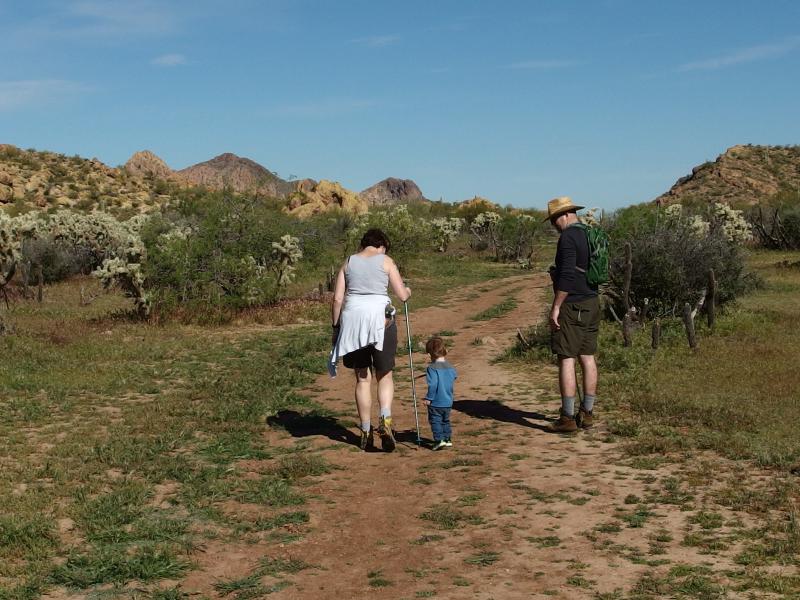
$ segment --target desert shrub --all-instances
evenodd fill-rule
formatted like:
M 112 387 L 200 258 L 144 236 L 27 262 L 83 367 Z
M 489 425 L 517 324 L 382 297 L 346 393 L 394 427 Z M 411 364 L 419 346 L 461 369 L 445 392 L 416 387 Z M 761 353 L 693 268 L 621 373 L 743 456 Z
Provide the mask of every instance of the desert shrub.
M 48 284 L 63 280 L 79 273 L 88 274 L 94 267 L 92 257 L 86 249 L 80 247 L 76 248 L 63 241 L 56 240 L 49 236 L 22 240 L 21 255 L 22 261 L 32 266 L 41 266 L 43 282 Z
M 431 227 L 425 220 L 412 216 L 408 209 L 405 205 L 397 205 L 386 208 L 374 208 L 369 212 L 357 217 L 347 234 L 347 246 L 349 251 L 357 250 L 361 238 L 368 229 L 379 228 L 386 234 L 390 242 L 390 254 L 401 269 L 408 264 L 410 260 L 428 249 L 431 236 Z
M 779 196 L 771 202 L 764 205 L 755 206 L 749 209 L 747 217 L 752 226 L 755 240 L 758 245 L 767 249 L 790 250 L 800 249 L 800 203 L 794 200 L 786 201 L 783 196 Z
M 631 248 L 632 268 L 630 299 L 632 306 L 643 307 L 645 298 L 649 299 L 651 309 L 661 314 L 674 312 L 682 307 L 685 302 L 695 303 L 707 285 L 709 269 L 714 270 L 718 286 L 717 303 L 723 304 L 732 300 L 748 288 L 749 281 L 744 272 L 744 260 L 740 243 L 736 235 L 732 239 L 725 227 L 705 221 L 700 215 L 684 214 L 681 208 L 649 208 L 636 208 L 631 216 L 624 210 L 610 220 L 611 254 L 611 278 L 608 295 L 619 302 L 624 284 L 624 244 L 629 243 Z
M 204 319 L 213 314 L 223 318 L 225 311 L 274 301 L 294 275 L 294 270 L 303 254 L 299 239 L 285 232 L 293 219 L 263 201 L 224 192 L 204 194 L 184 201 L 178 210 L 155 218 L 142 232 L 149 258 L 143 265 L 143 275 L 156 307 L 165 313 L 181 307 L 190 313 L 199 311 L 198 318 Z
M 497 261 L 508 262 L 524 260 L 529 261 L 533 252 L 533 243 L 537 233 L 542 231 L 543 227 L 541 221 L 529 214 L 506 211 L 502 212 L 488 211 L 477 215 L 470 224 L 470 231 L 473 237 L 471 244 L 472 248 L 476 250 L 489 249 Z

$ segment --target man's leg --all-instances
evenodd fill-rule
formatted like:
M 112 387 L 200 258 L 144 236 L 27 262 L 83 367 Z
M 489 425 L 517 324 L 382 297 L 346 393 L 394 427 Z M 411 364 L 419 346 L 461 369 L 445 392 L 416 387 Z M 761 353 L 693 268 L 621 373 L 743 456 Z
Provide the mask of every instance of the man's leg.
M 574 415 L 575 408 L 574 405 L 577 392 L 577 388 L 575 366 L 575 358 L 563 356 L 559 356 L 559 384 L 562 403 L 562 413 L 570 417 Z
M 583 379 L 584 391 L 583 397 L 580 409 L 577 416 L 577 421 L 580 428 L 587 429 L 593 427 L 593 409 L 596 397 L 598 375 L 596 363 L 594 355 L 580 355 L 579 358 L 581 365 Z
M 576 386 L 575 359 L 570 357 L 559 355 L 559 384 L 561 395 L 561 408 L 560 415 L 558 420 L 550 424 L 549 430 L 556 433 L 571 433 L 577 431 L 577 427 L 575 419 L 575 404 Z

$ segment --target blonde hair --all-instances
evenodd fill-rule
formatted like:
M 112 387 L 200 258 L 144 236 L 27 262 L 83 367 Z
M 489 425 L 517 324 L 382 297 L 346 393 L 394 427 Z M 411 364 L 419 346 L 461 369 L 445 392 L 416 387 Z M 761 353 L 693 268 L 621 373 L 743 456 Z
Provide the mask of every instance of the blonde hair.
M 444 342 L 441 337 L 435 336 L 428 340 L 425 347 L 426 351 L 431 357 L 435 359 L 443 357 L 447 355 L 447 350 Z

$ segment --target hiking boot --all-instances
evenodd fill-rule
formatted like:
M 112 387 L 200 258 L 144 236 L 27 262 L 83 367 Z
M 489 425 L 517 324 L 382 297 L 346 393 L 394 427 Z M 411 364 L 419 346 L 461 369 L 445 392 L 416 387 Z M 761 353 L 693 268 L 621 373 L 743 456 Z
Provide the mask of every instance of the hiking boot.
M 581 407 L 575 417 L 576 425 L 584 430 L 589 429 L 593 426 L 593 412 L 585 410 L 583 407 Z
M 444 440 L 446 447 L 451 448 L 449 447 L 453 447 L 453 444 L 451 440 L 449 439 L 445 439 L 447 440 Z
M 435 442 L 433 447 L 431 448 L 435 451 L 441 450 L 448 447 L 446 441 L 444 440 L 440 440 L 437 442 Z
M 378 431 L 381 441 L 383 451 L 387 452 L 391 452 L 395 450 L 396 444 L 392 427 L 392 421 L 391 417 L 380 417 L 380 425 Z
M 360 449 L 364 451 L 374 448 L 374 436 L 373 429 L 371 426 L 369 432 L 363 431 L 365 430 L 360 430 L 361 435 L 360 438 Z
M 555 433 L 572 433 L 576 432 L 578 428 L 576 422 L 575 417 L 567 415 L 560 411 L 559 419 L 548 426 L 548 431 Z

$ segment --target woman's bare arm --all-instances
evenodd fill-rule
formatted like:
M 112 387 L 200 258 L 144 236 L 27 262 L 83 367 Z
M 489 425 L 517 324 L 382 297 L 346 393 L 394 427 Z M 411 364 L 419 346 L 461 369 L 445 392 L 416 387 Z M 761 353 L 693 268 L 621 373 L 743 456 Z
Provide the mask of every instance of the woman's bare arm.
M 397 267 L 394 261 L 390 257 L 386 257 L 384 261 L 384 268 L 387 272 L 390 286 L 395 295 L 403 302 L 407 301 L 411 295 L 411 291 L 404 283 Z
M 331 321 L 333 326 L 339 325 L 338 324 L 346 290 L 346 284 L 344 271 L 346 267 L 342 266 L 339 271 L 336 279 L 331 310 Z

